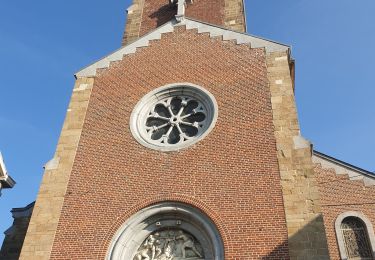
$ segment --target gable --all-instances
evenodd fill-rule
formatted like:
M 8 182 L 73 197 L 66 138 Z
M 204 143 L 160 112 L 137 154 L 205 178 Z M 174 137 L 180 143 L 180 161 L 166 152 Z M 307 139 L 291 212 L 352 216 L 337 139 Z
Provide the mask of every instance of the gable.
M 186 18 L 181 22 L 177 23 L 177 21 L 175 20 L 170 21 L 151 32 L 140 38 L 136 41 L 119 49 L 111 54 L 76 73 L 75 77 L 92 77 L 96 76 L 97 69 L 108 68 L 111 62 L 120 61 L 125 56 L 136 52 L 138 48 L 149 46 L 150 41 L 155 40 L 160 40 L 162 35 L 166 33 L 172 33 L 178 26 L 186 26 L 186 30 L 191 30 L 196 29 L 198 33 L 209 33 L 210 37 L 222 37 L 222 41 L 234 41 L 238 44 L 250 44 L 251 48 L 264 48 L 267 53 L 278 51 L 289 51 L 290 47 L 286 45 L 267 40 L 247 34 L 233 31 L 209 24 L 193 20 L 193 19 Z
M 366 186 L 375 186 L 375 175 L 370 172 L 352 165 L 334 158 L 332 157 L 316 151 L 315 150 L 312 158 L 314 163 L 320 164 L 322 168 L 327 169 L 333 169 L 337 175 L 347 175 L 350 180 L 362 180 Z

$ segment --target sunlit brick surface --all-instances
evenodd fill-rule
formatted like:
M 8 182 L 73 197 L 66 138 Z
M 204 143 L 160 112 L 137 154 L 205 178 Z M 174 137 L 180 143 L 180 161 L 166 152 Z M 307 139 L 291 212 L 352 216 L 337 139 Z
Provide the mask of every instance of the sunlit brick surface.
M 123 42 L 124 45 L 133 41 L 147 33 L 155 29 L 165 23 L 173 19 L 177 12 L 177 6 L 169 3 L 169 1 L 163 0 L 134 0 L 130 13 L 128 13 L 126 27 Z M 186 17 L 192 18 L 204 22 L 216 25 L 241 32 L 245 32 L 245 17 L 242 0 L 194 0 L 192 4 L 188 1 L 186 7 Z
M 209 216 L 217 226 L 224 241 L 226 259 L 288 259 L 287 233 L 278 166 L 270 95 L 264 50 L 211 38 L 206 34 L 197 34 L 195 30 L 185 31 L 184 27 L 180 27 L 173 33 L 163 35 L 161 40 L 151 42 L 149 47 L 139 49 L 135 54 L 126 56 L 122 61 L 114 63 L 107 69 L 101 70 L 96 77 L 84 125 L 52 251 L 51 259 L 104 259 L 111 240 L 118 228 L 134 213 L 148 205 L 165 200 L 181 201 L 198 207 Z M 215 127 L 209 135 L 195 145 L 178 152 L 165 153 L 148 149 L 138 143 L 132 136 L 129 129 L 129 119 L 134 106 L 142 97 L 153 89 L 174 82 L 190 82 L 204 87 L 215 96 L 219 107 L 219 116 Z
M 335 227 L 335 222 L 338 216 L 343 213 L 349 211 L 353 211 L 362 212 L 370 221 L 374 226 L 375 222 L 375 208 L 374 204 L 375 190 L 375 186 L 365 186 L 362 180 L 350 180 L 347 174 L 337 175 L 333 169 L 324 169 L 317 164 L 315 171 L 317 173 L 319 186 L 319 190 L 321 194 L 321 199 L 322 209 L 327 236 L 328 245 L 331 259 L 336 260 L 340 259 L 340 256 L 337 241 Z

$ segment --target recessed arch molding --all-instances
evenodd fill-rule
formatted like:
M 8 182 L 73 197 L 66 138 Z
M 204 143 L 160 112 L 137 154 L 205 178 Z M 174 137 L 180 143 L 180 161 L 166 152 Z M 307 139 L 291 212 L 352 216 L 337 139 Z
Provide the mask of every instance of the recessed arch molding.
M 161 260 L 163 256 L 173 253 L 180 259 L 189 259 L 220 260 L 224 260 L 224 247 L 222 238 L 216 226 L 213 222 L 205 213 L 191 205 L 179 202 L 161 202 L 147 207 L 140 210 L 125 221 L 112 238 L 107 254 L 106 260 L 131 260 L 139 258 L 144 259 L 140 255 L 142 250 L 148 254 L 158 255 Z M 166 241 L 172 241 L 168 245 Z M 147 252 L 147 245 L 150 249 Z

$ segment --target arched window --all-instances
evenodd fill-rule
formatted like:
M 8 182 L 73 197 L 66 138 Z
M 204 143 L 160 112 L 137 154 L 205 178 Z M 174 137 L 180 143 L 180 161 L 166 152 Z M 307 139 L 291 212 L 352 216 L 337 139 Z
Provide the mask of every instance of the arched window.
M 345 248 L 348 259 L 373 259 L 372 256 L 371 248 L 369 239 L 367 229 L 365 225 L 361 219 L 357 217 L 347 217 L 342 221 L 341 226 L 341 230 L 344 240 Z
M 352 259 L 359 260 L 369 260 L 374 259 L 374 246 L 375 238 L 373 228 L 371 223 L 362 213 L 358 212 L 347 212 L 342 214 L 337 218 L 336 223 L 336 232 L 341 258 L 341 259 L 346 260 Z

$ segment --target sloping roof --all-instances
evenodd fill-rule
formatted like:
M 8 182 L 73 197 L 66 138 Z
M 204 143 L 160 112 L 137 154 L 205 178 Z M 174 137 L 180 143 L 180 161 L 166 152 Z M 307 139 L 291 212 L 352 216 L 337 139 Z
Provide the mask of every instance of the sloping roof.
M 83 69 L 75 74 L 76 78 L 83 77 L 91 77 L 96 75 L 97 69 L 108 68 L 111 62 L 122 60 L 124 56 L 136 52 L 137 48 L 141 47 L 145 47 L 149 45 L 149 41 L 161 39 L 161 34 L 173 32 L 175 27 L 180 26 L 186 26 L 186 30 L 197 29 L 199 33 L 209 33 L 211 38 L 221 36 L 223 40 L 235 40 L 239 44 L 249 44 L 253 48 L 265 48 L 266 52 L 285 51 L 289 51 L 290 46 L 265 39 L 245 33 L 238 32 L 215 25 L 194 20 L 186 17 L 182 22 L 178 22 L 174 19 L 159 27 L 135 41 L 121 48 L 109 55 Z
M 362 180 L 366 186 L 371 186 L 375 185 L 375 174 L 371 172 L 350 164 L 335 158 L 314 150 L 313 153 L 313 162 L 321 164 L 322 167 L 328 169 L 335 169 L 336 174 L 340 175 L 344 174 L 348 175 L 350 180 Z

